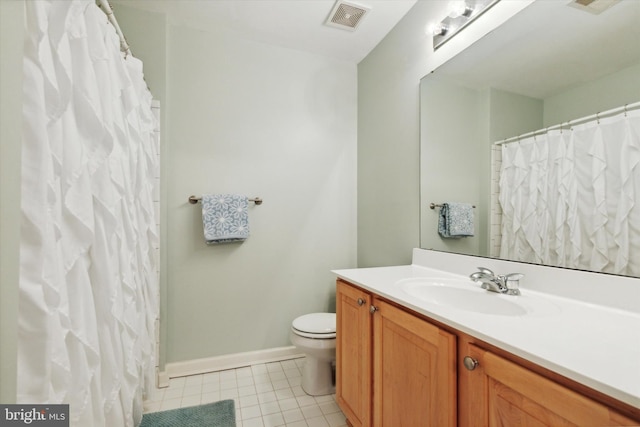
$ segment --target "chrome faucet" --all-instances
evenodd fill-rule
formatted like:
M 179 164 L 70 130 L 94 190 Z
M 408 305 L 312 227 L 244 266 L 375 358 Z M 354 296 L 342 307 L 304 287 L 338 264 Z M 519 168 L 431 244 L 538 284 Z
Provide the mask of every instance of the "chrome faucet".
M 490 269 L 483 267 L 478 267 L 478 271 L 469 276 L 472 281 L 482 283 L 481 287 L 489 291 L 499 293 L 510 295 L 520 295 L 519 286 L 519 280 L 525 275 L 518 273 L 513 273 L 505 275 L 495 275 Z

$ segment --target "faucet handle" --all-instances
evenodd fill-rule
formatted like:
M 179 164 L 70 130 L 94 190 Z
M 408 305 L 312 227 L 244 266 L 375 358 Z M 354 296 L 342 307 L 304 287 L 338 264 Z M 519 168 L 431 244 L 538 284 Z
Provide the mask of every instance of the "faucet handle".
M 504 276 L 506 289 L 506 293 L 510 295 L 520 295 L 519 286 L 519 282 L 524 276 L 524 274 L 518 273 L 512 273 Z
M 477 267 L 477 268 L 479 271 L 480 272 L 491 276 L 495 276 L 494 272 L 491 270 L 485 267 Z

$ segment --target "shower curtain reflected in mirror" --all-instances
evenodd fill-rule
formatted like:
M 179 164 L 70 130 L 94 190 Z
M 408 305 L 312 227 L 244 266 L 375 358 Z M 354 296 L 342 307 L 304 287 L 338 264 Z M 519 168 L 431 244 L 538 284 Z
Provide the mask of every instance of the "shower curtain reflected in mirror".
M 65 403 L 70 405 L 71 426 L 135 426 L 142 418 L 142 391 L 153 384 L 154 369 L 155 321 L 158 314 L 158 280 L 154 249 L 157 245 L 156 220 L 152 197 L 157 161 L 154 133 L 156 124 L 151 108 L 151 96 L 143 79 L 141 62 L 130 56 L 124 59 L 120 52 L 118 36 L 93 1 L 26 1 L 22 168 L 22 208 L 18 359 L 18 403 Z
M 636 109 L 574 126 L 570 129 L 551 130 L 541 135 L 531 136 L 502 146 L 502 158 L 499 201 L 502 211 L 500 258 L 636 276 L 640 276 L 640 110 Z

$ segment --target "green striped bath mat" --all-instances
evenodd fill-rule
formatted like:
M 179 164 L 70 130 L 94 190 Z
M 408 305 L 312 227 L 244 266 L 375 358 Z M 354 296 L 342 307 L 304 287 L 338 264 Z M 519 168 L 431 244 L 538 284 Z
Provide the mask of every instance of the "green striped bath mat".
M 233 400 L 224 400 L 218 402 L 197 406 L 144 414 L 142 421 L 139 427 L 235 427 L 235 405 Z

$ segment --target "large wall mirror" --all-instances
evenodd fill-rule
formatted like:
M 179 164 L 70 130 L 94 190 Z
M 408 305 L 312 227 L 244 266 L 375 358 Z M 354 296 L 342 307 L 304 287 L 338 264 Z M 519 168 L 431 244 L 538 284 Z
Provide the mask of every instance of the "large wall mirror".
M 621 0 L 599 14 L 591 13 L 571 5 L 569 0 L 552 1 L 538 0 L 458 55 L 423 78 L 420 85 L 421 131 L 421 248 L 569 267 L 559 262 L 501 256 L 500 247 L 501 232 L 500 179 L 506 180 L 508 175 L 500 171 L 502 160 L 501 141 L 547 128 L 570 132 L 579 119 L 614 110 L 619 112 L 640 102 L 640 0 Z M 429 205 L 462 201 L 474 205 L 475 236 L 456 239 L 442 238 L 438 233 L 439 209 Z M 607 201 L 610 211 L 622 202 L 632 204 L 630 229 L 621 233 L 640 233 L 640 164 L 630 177 L 632 187 L 627 202 Z M 640 277 L 640 247 L 632 245 L 630 255 L 639 265 L 631 269 L 615 271 L 612 260 L 576 268 Z M 613 215 L 607 217 L 589 202 L 580 201 L 583 209 L 592 210 L 608 228 L 620 220 Z M 578 181 L 576 194 L 580 197 L 586 184 Z M 537 225 L 523 223 L 535 232 Z M 534 162 L 525 158 L 523 163 Z M 633 146 L 630 152 L 636 156 Z

